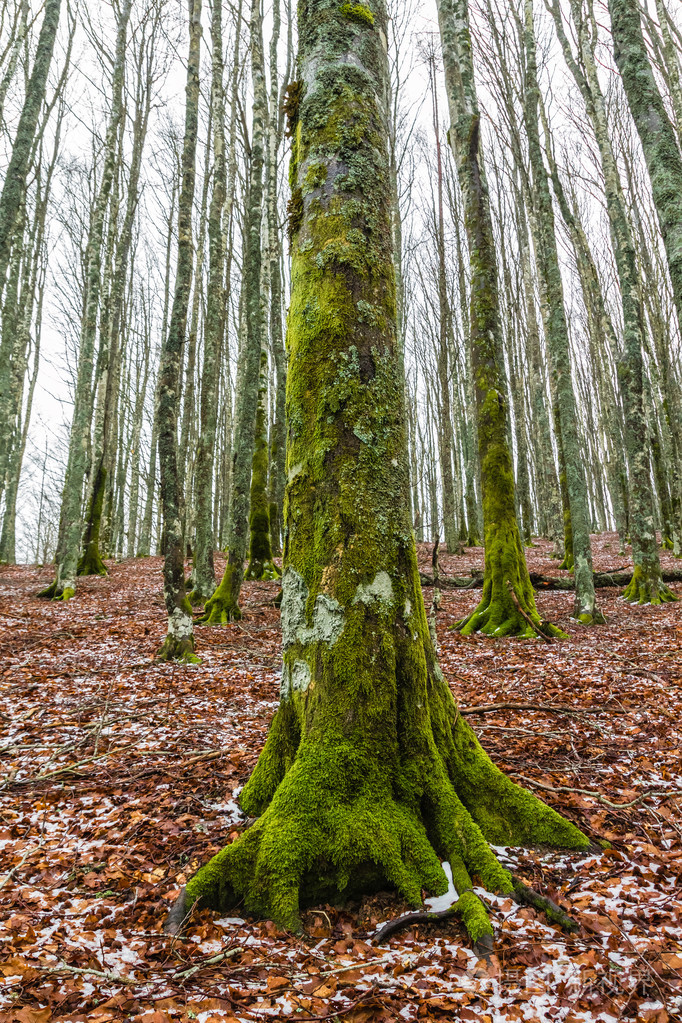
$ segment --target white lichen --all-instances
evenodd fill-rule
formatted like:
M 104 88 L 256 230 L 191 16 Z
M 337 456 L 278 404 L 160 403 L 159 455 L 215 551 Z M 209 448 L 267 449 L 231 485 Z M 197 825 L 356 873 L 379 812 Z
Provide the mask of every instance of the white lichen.
M 377 602 L 381 603 L 390 608 L 393 603 L 394 596 L 392 582 L 390 577 L 387 572 L 382 570 L 376 574 L 373 580 L 369 583 L 359 585 L 354 598 L 353 603 L 361 602 L 367 605 Z

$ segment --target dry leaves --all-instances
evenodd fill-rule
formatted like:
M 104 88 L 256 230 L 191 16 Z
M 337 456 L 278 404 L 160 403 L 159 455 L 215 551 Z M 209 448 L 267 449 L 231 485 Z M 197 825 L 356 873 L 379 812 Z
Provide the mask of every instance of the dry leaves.
M 576 716 L 531 710 L 506 710 L 468 718 L 495 760 L 507 772 L 540 784 L 542 797 L 613 848 L 598 856 L 574 857 L 523 850 L 499 850 L 526 881 L 569 908 L 584 924 L 580 936 L 566 937 L 535 912 L 487 895 L 494 908 L 497 962 L 477 964 L 458 922 L 415 928 L 377 949 L 370 935 L 382 921 L 406 909 L 387 892 L 343 908 L 317 906 L 305 914 L 307 940 L 284 934 L 267 921 L 197 914 L 183 939 L 168 939 L 160 930 L 168 906 L 194 869 L 246 826 L 235 797 L 256 761 L 279 696 L 279 615 L 270 604 L 278 584 L 245 586 L 245 619 L 236 626 L 196 629 L 201 666 L 156 665 L 150 660 L 165 630 L 159 558 L 113 565 L 110 578 L 82 580 L 77 597 L 66 605 L 45 603 L 33 596 L 48 573 L 13 567 L 0 573 L 0 1019 L 9 1023 L 129 1020 L 145 1023 L 326 1019 L 362 1023 L 426 1020 L 553 1021 L 670 1020 L 682 1017 L 682 862 L 680 740 L 682 605 L 631 609 L 610 589 L 599 594 L 609 624 L 589 630 L 570 622 L 571 593 L 542 593 L 540 611 L 570 635 L 556 644 L 461 637 L 447 628 L 476 604 L 479 591 L 444 591 L 438 625 L 442 666 L 461 705 L 513 702 L 569 705 L 598 711 Z M 441 557 L 441 573 L 462 575 L 483 564 L 481 550 Z M 597 540 L 594 566 L 601 571 L 625 564 L 613 535 Z M 545 543 L 528 552 L 531 569 L 557 575 Z M 629 802 L 650 789 L 657 793 L 630 809 L 613 809 L 583 792 L 598 792 L 615 804 Z M 429 567 L 431 547 L 420 548 L 420 566 Z

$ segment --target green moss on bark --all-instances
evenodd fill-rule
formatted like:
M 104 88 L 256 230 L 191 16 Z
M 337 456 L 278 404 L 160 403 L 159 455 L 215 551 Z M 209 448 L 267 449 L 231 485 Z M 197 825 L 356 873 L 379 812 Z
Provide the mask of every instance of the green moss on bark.
M 375 23 L 339 18 L 339 0 L 302 0 L 299 9 L 302 75 L 309 86 L 301 104 L 294 158 L 301 179 L 308 163 L 327 161 L 327 180 L 305 196 L 305 214 L 293 248 L 292 295 L 288 329 L 287 472 L 282 616 L 283 664 L 280 705 L 257 766 L 241 797 L 243 809 L 259 818 L 237 841 L 222 850 L 189 880 L 183 901 L 223 911 L 237 905 L 298 931 L 302 906 L 322 900 L 339 900 L 388 886 L 419 907 L 424 890 L 440 895 L 448 888 L 441 862 L 449 859 L 461 901 L 461 914 L 474 941 L 493 933 L 484 906 L 471 892 L 475 878 L 491 891 L 513 893 L 513 880 L 494 855 L 489 843 L 500 838 L 587 848 L 588 838 L 495 769 L 462 719 L 434 658 L 420 584 L 406 494 L 404 396 L 395 328 L 396 305 L 391 245 L 389 176 L 382 97 L 386 96 L 385 9 L 381 0 L 371 0 Z
M 228 562 L 221 582 L 210 599 L 206 602 L 203 615 L 198 621 L 203 624 L 220 625 L 241 620 L 242 614 L 238 601 L 241 588 L 241 571 L 238 566 L 230 564 L 228 555 Z
M 678 598 L 663 581 L 660 570 L 646 572 L 642 566 L 636 564 L 632 579 L 623 593 L 623 599 L 631 603 L 642 605 L 657 605 L 668 602 L 675 602 Z

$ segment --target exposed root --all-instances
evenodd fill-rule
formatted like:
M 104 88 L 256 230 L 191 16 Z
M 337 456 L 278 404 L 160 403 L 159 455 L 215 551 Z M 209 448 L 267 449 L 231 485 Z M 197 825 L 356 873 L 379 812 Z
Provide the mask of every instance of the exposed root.
M 220 595 L 217 590 L 213 597 L 205 603 L 203 615 L 196 619 L 197 623 L 208 625 L 223 625 L 242 620 L 242 613 L 239 606 L 231 603 Z
M 623 599 L 631 603 L 641 605 L 659 605 L 663 603 L 677 601 L 677 597 L 669 587 L 663 582 L 660 572 L 648 574 L 640 566 L 636 566 L 633 575 L 632 579 L 623 594 Z
M 254 562 L 249 563 L 246 573 L 245 578 L 250 581 L 273 581 L 281 578 L 281 573 L 276 564 L 272 560 L 264 563 Z
M 57 581 L 55 580 L 50 584 L 36 594 L 37 597 L 45 599 L 53 599 L 57 591 Z
M 231 564 L 228 557 L 228 562 L 221 582 L 211 597 L 206 602 L 203 615 L 196 620 L 200 623 L 210 625 L 222 625 L 241 620 L 242 614 L 238 603 L 241 586 L 241 567 Z
M 214 591 L 208 592 L 209 593 L 203 592 L 199 587 L 195 587 L 187 592 L 187 599 L 193 607 L 201 607 L 203 608 L 210 599 Z
M 442 911 L 419 911 L 402 915 L 383 924 L 375 934 L 374 939 L 377 944 L 382 944 L 391 936 L 416 924 L 437 922 L 455 917 L 464 918 L 466 910 L 464 901 L 468 895 L 474 895 L 485 912 L 486 906 L 474 892 L 464 892 L 454 904 Z M 576 933 L 579 929 L 579 924 L 574 920 L 557 904 L 553 900 L 541 895 L 514 876 L 513 880 L 514 886 L 512 897 L 517 904 L 531 907 L 537 910 L 544 912 L 550 922 L 555 924 L 568 933 Z M 492 935 L 484 934 L 477 940 L 475 949 L 479 957 L 487 958 L 493 951 Z
M 565 638 L 564 633 L 554 625 L 541 619 L 536 610 L 532 608 L 527 611 L 522 607 L 517 595 L 509 584 L 508 596 L 501 595 L 493 600 L 488 594 L 489 586 L 484 586 L 483 596 L 478 606 L 469 616 L 452 626 L 463 635 L 471 635 L 477 632 L 494 637 L 512 636 L 520 638 L 541 638 L 547 642 L 551 642 L 553 638 Z

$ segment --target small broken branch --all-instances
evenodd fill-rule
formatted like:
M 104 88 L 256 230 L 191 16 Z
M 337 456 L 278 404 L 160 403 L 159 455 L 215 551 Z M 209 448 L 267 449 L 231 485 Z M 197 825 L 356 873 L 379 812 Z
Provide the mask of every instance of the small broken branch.
M 204 968 L 215 965 L 244 952 L 243 947 L 236 947 L 215 955 L 204 960 L 200 963 L 182 971 L 177 972 L 173 975 L 175 980 L 186 980 L 193 976 Z
M 458 712 L 464 716 L 469 715 L 491 713 L 503 710 L 531 710 L 570 715 L 590 714 L 595 715 L 607 712 L 605 708 L 578 708 L 565 705 L 525 703 L 515 702 L 504 702 L 495 704 L 481 705 L 465 708 L 460 707 Z M 625 714 L 626 711 L 608 708 L 608 713 Z
M 628 803 L 614 803 L 596 791 L 566 786 L 551 786 L 536 780 L 528 778 L 519 774 L 515 774 L 516 778 L 527 784 L 542 788 L 544 790 L 557 793 L 567 793 L 585 795 L 611 808 L 618 809 L 628 809 L 637 805 L 649 796 L 668 796 L 682 794 L 682 790 L 664 791 L 651 789 L 647 790 Z

